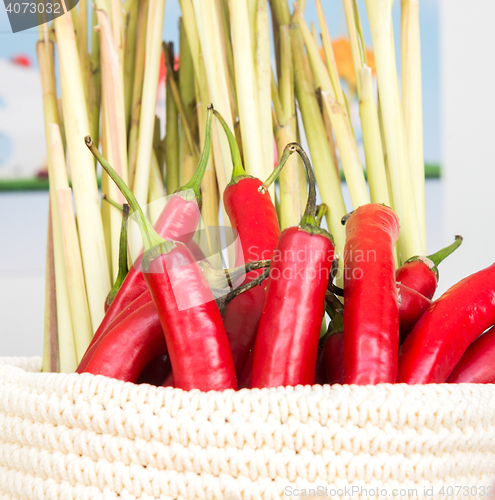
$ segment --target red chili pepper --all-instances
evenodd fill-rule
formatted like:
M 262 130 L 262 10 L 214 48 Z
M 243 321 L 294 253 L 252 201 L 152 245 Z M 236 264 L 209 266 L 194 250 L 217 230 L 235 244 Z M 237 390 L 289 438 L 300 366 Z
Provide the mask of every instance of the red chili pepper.
M 444 383 L 452 371 L 472 342 L 489 327 L 495 324 L 495 263 L 490 266 L 465 278 L 453 286 L 434 302 L 418 322 L 403 344 L 400 355 L 397 381 L 411 384 Z
M 105 330 L 100 333 L 95 340 L 96 334 L 86 351 L 78 366 L 78 370 L 84 370 L 96 350 L 97 349 L 102 338 L 119 324 L 127 317 L 140 308 L 152 302 L 151 294 L 147 288 L 144 292 L 126 307 L 124 309 L 107 327 Z M 157 315 L 156 311 L 154 315 Z
M 317 352 L 321 323 L 325 306 L 325 296 L 330 276 L 334 251 L 332 239 L 328 232 L 316 226 L 316 195 L 314 175 L 309 160 L 299 145 L 291 142 L 284 152 L 297 152 L 301 155 L 307 171 L 309 180 L 309 195 L 306 210 L 299 226 L 286 228 L 280 236 L 271 263 L 265 302 L 255 342 L 251 384 L 252 388 L 291 386 L 314 383 Z M 263 187 L 264 189 L 278 172 L 275 170 Z
M 314 383 L 318 385 L 323 385 L 328 383 L 327 378 L 325 367 L 324 347 L 319 345 L 317 353 L 317 357 L 315 371 L 315 378 Z
M 344 332 L 335 332 L 328 337 L 324 346 L 324 360 L 327 380 L 328 384 L 343 384 L 345 379 L 344 374 Z
M 167 376 L 171 373 L 171 364 L 168 352 L 159 355 L 152 359 L 144 368 L 141 372 L 136 382 L 138 384 L 145 384 L 153 385 L 158 387 L 162 385 Z
M 393 250 L 399 235 L 399 221 L 391 209 L 383 205 L 374 203 L 360 206 L 349 216 L 346 225 L 346 241 L 344 249 L 344 367 L 346 384 L 363 384 L 394 383 L 397 375 L 397 366 L 399 335 L 399 319 Z
M 232 226 L 238 233 L 235 265 L 239 266 L 248 261 L 255 261 L 263 259 L 270 259 L 277 243 L 280 231 L 276 210 L 268 192 L 260 193 L 259 189 L 263 182 L 245 173 L 235 138 L 220 114 L 215 111 L 216 115 L 223 127 L 229 141 L 233 163 L 233 170 L 232 179 L 225 189 L 223 197 L 224 206 Z M 231 348 L 238 377 L 240 377 L 250 351 L 254 344 L 265 297 L 264 287 L 256 287 L 235 298 L 227 307 L 224 317 L 224 322 Z M 244 283 L 248 283 L 258 277 L 262 271 L 252 271 L 246 275 Z
M 207 166 L 207 157 L 202 156 L 192 179 L 186 184 L 178 189 L 176 193 L 169 198 L 165 207 L 154 225 L 155 231 L 162 237 L 167 240 L 179 241 L 187 245 L 191 242 L 200 220 L 201 196 L 200 186 Z M 92 340 L 90 346 L 97 341 L 100 335 L 107 329 L 109 324 L 118 316 L 123 309 L 147 289 L 141 271 L 141 255 L 129 271 L 119 290 L 107 311 Z M 206 132 L 207 137 L 211 135 L 212 116 L 209 112 L 207 121 Z
M 432 303 L 433 302 L 415 290 L 408 287 L 401 283 L 397 283 L 399 306 L 399 344 L 401 345 L 409 334 L 415 325 Z
M 456 235 L 455 240 L 452 244 L 437 252 L 427 257 L 415 256 L 406 261 L 396 272 L 396 280 L 406 286 L 420 293 L 428 299 L 432 299 L 437 287 L 439 275 L 437 266 L 448 256 L 456 250 L 461 245 L 463 238 Z
M 495 383 L 495 327 L 493 327 L 476 339 L 468 348 L 448 378 L 446 383 Z
M 101 375 L 129 382 L 135 382 L 143 369 L 158 353 L 166 352 L 167 348 L 160 322 L 156 313 L 154 302 L 149 302 L 129 315 L 100 339 L 84 367 L 80 365 L 76 371 L 78 373 L 91 373 L 97 375 Z
M 176 387 L 186 390 L 197 388 L 204 391 L 213 390 L 236 389 L 237 385 L 234 365 L 222 319 L 208 284 L 193 255 L 185 245 L 179 242 L 167 242 L 156 233 L 144 216 L 134 196 L 106 160 L 101 156 L 89 137 L 85 139 L 88 147 L 122 192 L 133 210 L 139 214 L 137 221 L 143 237 L 145 249 L 142 266 L 145 280 L 157 309 L 169 353 Z M 207 160 L 211 144 L 211 136 L 207 134 L 201 162 Z M 211 112 L 208 118 L 211 124 Z

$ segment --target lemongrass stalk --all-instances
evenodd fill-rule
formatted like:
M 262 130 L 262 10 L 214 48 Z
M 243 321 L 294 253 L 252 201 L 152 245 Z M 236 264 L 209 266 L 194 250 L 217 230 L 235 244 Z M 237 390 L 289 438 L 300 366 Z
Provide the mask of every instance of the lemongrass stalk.
M 217 8 L 215 0 L 193 0 L 193 5 L 199 39 L 207 77 L 210 101 L 214 104 L 216 109 L 224 116 L 229 126 L 233 129 L 232 114 L 229 96 L 229 89 L 227 77 L 227 71 L 221 43 L 219 22 Z M 218 135 L 218 128 L 214 122 L 212 135 L 213 145 L 218 144 L 220 157 L 214 146 L 214 164 L 220 192 L 224 191 L 231 172 L 230 152 L 227 140 L 223 135 Z
M 165 0 L 150 0 L 148 12 L 148 23 L 146 37 L 146 50 L 141 109 L 140 115 L 135 176 L 133 187 L 134 193 L 139 203 L 146 204 L 148 194 L 150 165 L 151 157 L 156 99 L 160 64 L 162 30 L 164 14 Z
M 137 33 L 139 4 L 138 0 L 132 0 L 125 14 L 125 33 L 126 31 L 124 50 L 124 97 L 125 105 L 126 131 L 129 132 L 130 128 L 132 105 L 133 89 L 136 60 Z
M 118 53 L 118 57 L 121 69 L 122 69 L 123 59 L 123 45 L 122 41 L 123 39 L 122 6 L 121 0 L 110 0 L 111 7 L 110 14 L 110 20 L 112 28 L 113 35 L 113 39 L 116 49 Z M 95 1 L 98 3 L 98 0 Z
M 355 17 L 355 13 L 356 5 L 354 0 L 343 0 L 346 19 L 349 36 L 349 40 L 351 47 L 351 52 L 353 60 L 353 63 L 356 75 L 356 84 L 358 97 L 360 100 L 362 95 L 361 88 L 361 69 L 365 63 L 365 49 L 362 42 L 363 40 L 360 32 L 359 34 L 357 23 Z
M 331 150 L 333 160 L 337 171 L 340 177 L 340 172 L 337 153 L 337 150 L 334 138 L 333 133 L 331 122 L 327 107 L 323 105 L 322 101 L 321 90 L 318 94 L 319 105 L 321 109 L 324 123 L 328 142 Z
M 90 68 L 90 59 L 88 51 L 88 5 L 87 0 L 79 0 L 79 5 L 78 3 L 79 10 L 77 32 L 77 36 L 78 50 L 81 63 L 81 71 L 85 79 L 89 78 L 91 69 Z M 84 89 L 86 98 L 87 100 L 89 96 L 89 87 L 84 85 Z
M 251 48 L 251 36 L 247 20 L 249 14 L 245 0 L 230 1 L 231 25 L 235 71 L 236 92 L 238 97 L 239 115 L 245 168 L 248 174 L 258 178 L 265 178 L 266 170 L 263 166 L 263 154 L 260 130 L 260 120 L 258 102 L 258 91 L 254 66 L 254 58 Z
M 101 56 L 102 90 L 103 123 L 105 139 L 105 153 L 124 182 L 128 181 L 126 131 L 124 93 L 122 75 L 122 69 L 119 54 L 120 50 L 115 41 L 116 33 L 112 29 L 108 15 L 105 11 L 98 9 L 97 13 L 99 24 Z M 114 210 L 108 210 L 106 219 L 109 225 L 106 229 L 108 232 L 106 241 L 111 263 L 110 270 L 113 282 L 116 278 L 118 273 L 120 232 L 121 228 L 121 216 Z M 104 191 L 112 198 L 123 204 L 124 198 L 113 183 L 105 183 L 108 191 Z M 108 246 L 108 233 L 110 237 L 110 246 Z
M 137 157 L 139 126 L 141 111 L 141 102 L 143 86 L 143 80 L 145 61 L 147 22 L 147 17 L 149 0 L 143 0 L 139 2 L 138 17 L 136 56 L 131 111 L 130 129 L 128 143 L 128 167 L 129 187 L 133 187 L 134 181 Z
M 381 203 L 391 207 L 391 203 L 386 172 L 385 167 L 384 156 L 376 103 L 374 97 L 371 69 L 367 66 L 362 66 L 359 79 L 361 92 L 360 105 L 360 111 L 364 150 L 365 152 L 367 174 L 370 191 L 371 201 L 374 203 Z
M 227 72 L 226 76 L 229 89 L 232 89 L 229 93 L 229 98 L 233 116 L 235 120 L 237 105 L 235 91 L 233 87 L 235 81 L 235 77 L 232 42 L 231 37 L 230 25 L 229 0 L 217 0 L 217 8 L 219 15 L 219 35 L 223 49 L 224 61 L 227 68 Z
M 324 51 L 327 69 L 329 75 L 336 95 L 339 102 L 344 102 L 344 97 L 343 92 L 340 84 L 340 80 L 334 56 L 326 20 L 322 9 L 321 0 L 316 0 L 317 11 L 321 32 L 322 43 Z
M 256 55 L 255 68 L 257 73 L 258 107 L 261 147 L 262 145 L 264 177 L 270 174 L 273 167 L 274 156 L 273 151 L 273 131 L 271 103 L 271 72 L 269 21 L 266 0 L 259 0 L 257 5 L 256 18 Z
M 59 207 L 56 188 L 68 186 L 59 131 L 56 124 L 51 124 L 47 132 L 49 139 L 48 161 L 51 216 L 52 220 L 55 275 L 56 282 L 55 286 L 57 307 L 57 323 L 59 358 L 59 370 L 64 373 L 71 373 L 77 368 L 77 359 L 74 336 L 65 263 L 64 248 Z M 59 156 L 62 150 L 62 158 Z
M 148 199 L 148 215 L 151 222 L 153 225 L 155 223 L 162 211 L 165 205 L 166 198 L 166 194 L 157 157 L 154 149 L 153 149 L 151 158 L 150 177 Z
M 50 123 L 59 123 L 59 116 L 56 92 L 56 82 L 54 60 L 54 51 L 53 42 L 43 40 L 37 42 L 36 49 L 40 71 L 44 115 L 45 133 L 46 138 L 47 150 L 49 145 L 49 136 L 48 132 Z
M 196 157 L 196 161 L 199 161 L 200 153 L 198 148 L 194 141 L 188 122 L 188 118 L 180 94 L 171 62 L 171 55 L 167 49 L 164 42 L 163 49 L 167 70 L 167 91 L 170 90 L 170 94 L 167 93 L 167 106 L 170 101 L 175 108 L 176 119 L 178 113 L 182 123 L 189 148 L 193 152 Z
M 81 139 L 89 133 L 88 114 L 84 97 L 83 83 L 71 16 L 61 16 L 55 19 L 57 46 L 60 68 L 60 74 L 64 119 L 69 161 L 71 170 L 76 208 L 78 216 L 78 230 L 80 239 L 92 324 L 99 325 L 104 314 L 104 300 L 110 288 L 110 282 L 101 217 L 99 207 L 97 184 L 93 160 Z
M 99 131 L 101 96 L 101 79 L 100 56 L 100 39 L 98 31 L 95 29 L 98 21 L 97 18 L 96 9 L 93 9 L 92 18 L 93 31 L 92 31 L 90 63 L 91 77 L 89 78 L 88 103 L 88 115 L 90 131 L 93 137 L 99 137 L 100 129 Z
M 418 219 L 423 243 L 426 243 L 425 192 L 425 181 L 423 143 L 422 89 L 421 80 L 421 54 L 419 16 L 419 0 L 401 0 L 401 80 L 402 102 L 409 156 L 409 166 L 412 176 L 412 185 L 418 213 Z M 424 245 L 422 254 L 426 253 L 426 245 Z
M 176 103 L 173 97 L 171 86 L 171 81 L 175 78 L 170 66 L 168 68 L 166 87 L 166 128 L 165 145 L 166 167 L 166 189 L 168 194 L 172 194 L 179 186 L 179 152 L 178 129 L 178 113 Z
M 342 257 L 345 241 L 345 232 L 340 219 L 347 213 L 340 186 L 340 179 L 334 166 L 329 144 L 326 137 L 326 133 L 310 74 L 310 68 L 304 53 L 304 40 L 299 25 L 292 25 L 291 32 L 292 50 L 295 74 L 295 87 L 303 121 L 320 194 L 322 200 L 329 208 L 326 216 L 329 232 L 334 236 L 336 255 Z M 340 257 L 339 262 L 344 261 Z
M 393 208 L 401 222 L 402 231 L 399 240 L 399 257 L 402 262 L 415 255 L 421 255 L 424 245 L 417 214 L 415 199 L 410 188 L 412 180 L 408 162 L 407 142 L 403 117 L 399 94 L 397 75 L 395 69 L 395 59 L 391 36 L 392 21 L 391 16 L 393 0 L 386 0 L 377 3 L 371 0 L 366 0 L 367 11 L 374 51 L 383 126 L 389 170 Z
M 196 165 L 192 151 L 189 146 L 186 139 L 186 126 L 190 128 L 196 113 L 194 107 L 195 101 L 195 97 L 194 68 L 192 55 L 182 17 L 179 24 L 180 42 L 180 61 L 178 78 L 179 92 L 181 100 L 184 104 L 184 108 L 185 116 L 180 118 L 179 141 L 179 171 L 180 185 L 184 184 L 192 178 Z
M 280 54 L 280 77 L 279 81 L 280 97 L 285 116 L 284 117 L 278 116 L 279 125 L 285 126 L 290 123 L 290 130 L 286 130 L 292 138 L 291 142 L 298 142 L 298 126 L 296 116 L 294 86 L 294 74 L 292 60 L 292 53 L 289 25 L 281 25 L 279 28 Z M 307 203 L 306 184 L 306 172 L 301 159 L 299 155 L 294 155 L 289 160 L 288 171 L 282 173 L 281 180 L 281 185 L 288 185 L 288 183 L 298 183 L 299 201 L 299 208 L 294 211 L 303 213 Z M 280 147 L 279 142 L 277 142 L 277 147 L 279 158 L 283 151 Z M 289 191 L 294 191 L 295 187 L 293 185 Z M 289 217 L 292 222 L 292 215 Z M 283 206 L 287 206 L 286 202 Z
M 54 254 L 53 247 L 53 234 L 52 225 L 51 206 L 49 201 L 46 258 L 45 287 L 44 334 L 42 372 L 50 372 L 54 373 L 59 371 L 58 346 L 57 313 Z
M 322 102 L 330 119 L 335 136 L 352 203 L 354 209 L 370 202 L 370 198 L 359 156 L 357 145 L 345 102 L 338 102 L 332 83 L 320 56 L 318 48 L 305 21 L 296 8 L 296 17 L 304 39 L 315 79 L 320 82 L 321 88 Z
M 88 305 L 78 238 L 72 200 L 72 189 L 68 188 L 57 188 L 57 195 L 63 240 L 66 274 L 68 285 L 69 298 L 77 360 L 79 364 L 93 336 L 92 328 Z

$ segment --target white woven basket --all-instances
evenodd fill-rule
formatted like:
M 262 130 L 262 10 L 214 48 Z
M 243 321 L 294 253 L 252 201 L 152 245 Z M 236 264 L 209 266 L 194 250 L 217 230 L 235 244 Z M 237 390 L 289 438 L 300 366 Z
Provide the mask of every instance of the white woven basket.
M 37 358 L 2 358 L 0 362 L 0 498 L 39 499 L 136 499 L 218 499 L 301 498 L 313 495 L 322 498 L 487 498 L 495 478 L 495 386 L 461 385 L 408 386 L 404 385 L 302 387 L 217 393 L 185 392 L 176 389 L 134 385 L 99 376 L 39 373 L 41 360 Z

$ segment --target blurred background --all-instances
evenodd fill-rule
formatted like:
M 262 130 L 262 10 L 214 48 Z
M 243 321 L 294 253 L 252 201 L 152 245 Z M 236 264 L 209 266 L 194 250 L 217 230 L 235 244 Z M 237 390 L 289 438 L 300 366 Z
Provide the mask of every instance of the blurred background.
M 495 4 L 481 0 L 472 0 L 468 5 L 460 0 L 419 0 L 422 43 L 424 142 L 425 161 L 430 175 L 426 183 L 427 242 L 429 254 L 452 242 L 455 234 L 460 234 L 465 237 L 463 246 L 440 267 L 440 281 L 437 296 L 463 277 L 493 263 L 492 248 L 495 244 L 493 217 L 495 213 L 494 169 L 491 150 L 495 103 L 490 56 L 494 53 L 495 41 L 491 35 L 491 21 L 495 15 Z M 46 168 L 46 157 L 41 95 L 35 48 L 38 34 L 36 28 L 12 35 L 4 4 L 0 8 L 0 210 L 3 215 L 0 220 L 0 356 L 41 355 L 43 331 L 46 233 L 48 205 L 48 194 L 43 176 Z M 325 0 L 324 8 L 333 41 L 346 36 L 345 18 L 340 0 Z M 180 12 L 178 0 L 166 0 L 163 38 L 178 43 L 178 19 Z M 396 47 L 400 47 L 400 1 L 396 0 L 394 19 Z M 358 2 L 362 16 L 366 45 L 372 48 L 363 0 Z M 307 0 L 306 21 L 318 23 L 314 2 Z

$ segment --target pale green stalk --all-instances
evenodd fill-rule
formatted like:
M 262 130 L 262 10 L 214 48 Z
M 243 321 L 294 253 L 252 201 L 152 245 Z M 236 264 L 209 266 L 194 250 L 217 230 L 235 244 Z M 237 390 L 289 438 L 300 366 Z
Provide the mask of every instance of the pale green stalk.
M 72 373 L 77 367 L 77 358 L 73 327 L 73 322 L 70 304 L 68 283 L 65 263 L 64 246 L 57 191 L 58 187 L 68 186 L 68 182 L 63 159 L 60 158 L 61 144 L 59 144 L 60 135 L 56 124 L 51 124 L 46 132 L 49 138 L 48 162 L 50 185 L 50 200 L 53 234 L 53 242 L 55 273 L 55 287 L 57 307 L 58 340 L 59 358 L 59 368 L 62 373 Z
M 126 130 L 128 133 L 130 129 L 130 124 L 132 107 L 133 87 L 135 75 L 137 36 L 138 17 L 139 5 L 138 0 L 132 0 L 125 14 L 125 19 L 126 33 L 124 49 L 124 86 L 125 104 Z
M 342 257 L 345 241 L 345 232 L 340 220 L 347 213 L 340 186 L 340 180 L 333 161 L 323 121 L 310 76 L 310 69 L 304 51 L 304 40 L 299 25 L 294 25 L 291 29 L 292 52 L 295 72 L 295 88 L 302 116 L 320 194 L 322 200 L 329 208 L 326 216 L 329 232 L 334 236 L 336 254 Z
M 415 200 L 411 189 L 412 177 L 409 168 L 406 136 L 399 91 L 392 40 L 392 21 L 391 16 L 393 0 L 385 0 L 378 2 L 371 0 L 366 0 L 369 21 L 374 51 L 377 74 L 379 94 L 390 179 L 392 189 L 391 196 L 394 210 L 400 220 L 402 229 L 399 241 L 399 257 L 401 263 L 415 255 L 421 255 L 424 247 L 422 235 L 418 220 Z
M 72 199 L 72 190 L 68 187 L 56 188 L 62 234 L 66 273 L 73 328 L 74 340 L 77 358 L 77 362 L 80 362 L 93 336 L 93 331 L 90 317 L 83 271 L 82 260 L 80 250 Z M 58 145 L 61 147 L 61 140 Z
M 168 195 L 173 193 L 179 188 L 179 156 L 178 123 L 178 113 L 176 103 L 172 94 L 171 83 L 174 78 L 173 70 L 168 64 L 168 68 L 166 87 L 166 125 L 165 148 L 166 174 L 165 178 L 166 184 L 166 190 Z M 169 49 L 164 47 L 164 52 Z
M 137 157 L 139 128 L 141 109 L 141 105 L 145 59 L 147 26 L 148 0 L 140 0 L 138 9 L 137 34 L 137 39 L 135 67 L 132 97 L 130 129 L 128 143 L 128 168 L 129 186 L 132 188 L 134 184 L 135 173 Z
M 418 219 L 424 245 L 422 255 L 426 253 L 426 227 L 425 204 L 425 180 L 423 146 L 422 86 L 421 81 L 421 54 L 419 16 L 419 0 L 401 0 L 401 81 L 402 103 L 409 155 L 409 166 L 412 176 L 412 187 L 418 212 Z
M 251 49 L 251 36 L 249 28 L 246 0 L 236 0 L 230 2 L 232 40 L 233 48 L 235 71 L 236 93 L 238 97 L 239 116 L 244 157 L 244 166 L 248 174 L 258 178 L 265 178 L 267 168 L 263 168 L 264 157 L 260 131 L 260 121 L 258 101 L 258 90 L 254 65 L 254 56 Z
M 344 4 L 354 66 L 356 72 L 357 92 L 359 100 L 361 124 L 366 163 L 366 167 L 372 202 L 381 203 L 391 206 L 387 177 L 385 169 L 384 157 L 378 117 L 378 113 L 373 93 L 371 69 L 366 64 L 366 55 L 359 15 L 355 0 L 344 0 Z
M 144 206 L 147 202 L 149 182 L 155 111 L 161 52 L 161 41 L 165 4 L 165 0 L 150 0 L 149 5 L 145 60 L 143 87 L 139 125 L 136 167 L 133 190 L 138 202 Z
M 385 167 L 384 154 L 376 104 L 373 93 L 373 86 L 371 69 L 367 66 L 362 66 L 360 76 L 360 87 L 361 91 L 360 106 L 360 111 L 363 141 L 371 199 L 372 203 L 381 203 L 391 207 L 391 203 L 386 172 Z
M 47 238 L 46 259 L 45 286 L 44 334 L 42 372 L 50 372 L 54 373 L 59 371 L 58 339 L 57 316 L 57 309 L 55 283 L 55 268 L 53 246 L 53 238 L 51 208 L 49 201 Z
M 195 96 L 194 69 L 192 56 L 182 17 L 179 24 L 180 42 L 180 60 L 178 80 L 179 92 L 181 100 L 184 104 L 185 117 L 180 117 L 179 140 L 179 169 L 180 185 L 183 185 L 191 179 L 197 164 L 194 159 L 193 152 L 188 145 L 186 137 L 186 126 L 192 126 L 194 114 Z M 195 130 L 197 133 L 197 123 L 194 123 Z M 196 142 L 197 138 L 197 134 L 193 134 Z
M 89 133 L 88 115 L 83 87 L 84 86 L 71 16 L 60 16 L 54 20 L 57 41 L 65 132 L 69 162 L 74 183 L 74 195 L 78 221 L 78 230 L 80 239 L 92 324 L 99 325 L 104 315 L 104 303 L 111 286 L 105 246 L 104 236 L 99 204 L 95 169 L 93 160 L 81 139 Z
M 333 86 L 324 64 L 319 54 L 319 49 L 305 21 L 296 8 L 296 17 L 302 32 L 315 79 L 321 87 L 322 102 L 330 119 L 335 136 L 352 203 L 354 209 L 370 202 L 367 186 L 360 160 L 356 142 L 345 102 L 339 102 L 336 97 Z
M 93 9 L 92 16 L 92 24 L 93 28 L 92 32 L 91 45 L 90 66 L 91 76 L 89 80 L 88 101 L 88 117 L 90 130 L 92 137 L 99 137 L 100 132 L 99 128 L 100 118 L 101 94 L 101 79 L 100 56 L 100 39 L 98 31 L 94 29 L 98 23 L 96 9 Z M 61 137 L 65 137 L 63 133 Z
M 264 171 L 264 178 L 270 174 L 273 167 L 273 132 L 271 102 L 271 72 L 270 49 L 269 21 L 268 16 L 267 4 L 265 0 L 259 0 L 256 15 L 256 50 L 255 67 L 257 74 L 259 125 L 263 158 L 262 164 Z

